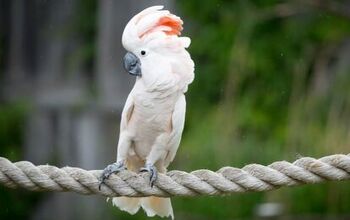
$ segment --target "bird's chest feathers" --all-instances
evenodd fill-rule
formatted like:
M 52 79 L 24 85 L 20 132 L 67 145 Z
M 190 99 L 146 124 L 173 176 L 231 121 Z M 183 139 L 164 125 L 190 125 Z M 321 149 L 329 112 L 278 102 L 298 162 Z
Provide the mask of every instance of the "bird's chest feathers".
M 140 79 L 139 78 L 135 84 L 133 96 L 134 96 L 135 105 L 145 109 L 154 110 L 170 110 L 171 106 L 175 103 L 175 99 L 179 92 L 177 89 L 177 85 L 174 82 L 174 74 L 169 73 L 159 74 L 155 74 L 147 73 L 147 76 L 145 76 Z
M 170 114 L 173 112 L 175 103 L 176 94 L 171 94 L 164 97 L 159 93 L 151 92 L 153 93 L 142 91 L 144 92 L 136 92 L 134 95 L 134 102 L 135 110 L 134 108 L 135 113 L 137 113 L 143 115 L 145 120 L 150 120 L 153 118 L 158 118 L 165 114 Z
M 161 92 L 150 92 L 142 85 L 135 85 L 135 88 L 133 92 L 134 107 L 133 114 L 133 126 L 135 130 L 139 130 L 146 131 L 144 130 L 153 131 L 160 132 L 169 131 L 171 124 L 171 119 L 174 108 L 178 94 L 173 92 L 173 93 L 165 95 Z

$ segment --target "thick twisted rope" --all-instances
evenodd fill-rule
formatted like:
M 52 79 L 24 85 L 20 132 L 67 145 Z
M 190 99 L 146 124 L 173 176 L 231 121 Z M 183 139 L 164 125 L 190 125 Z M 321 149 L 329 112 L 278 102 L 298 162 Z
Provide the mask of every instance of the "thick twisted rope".
M 35 166 L 30 162 L 24 161 L 13 163 L 5 158 L 0 157 L 0 183 L 11 188 L 16 188 L 20 187 L 33 191 L 54 191 L 58 192 L 67 191 L 72 191 L 81 194 L 97 194 L 109 197 L 120 196 L 136 197 L 145 196 L 158 196 L 162 197 L 181 196 L 214 195 L 223 195 L 240 192 L 257 191 L 266 191 L 276 189 L 283 186 L 294 186 L 306 184 L 313 184 L 328 181 L 350 180 L 350 155 L 337 154 L 316 159 L 309 157 L 304 157 L 297 160 L 293 163 L 282 161 L 275 162 L 267 166 L 256 164 L 247 165 L 241 169 L 232 167 L 224 167 L 216 172 L 208 170 L 197 170 L 190 173 L 179 171 L 171 171 L 166 174 L 159 174 L 158 178 L 153 187 L 149 186 L 149 174 L 145 173 L 138 174 L 128 171 L 123 171 L 115 175 L 111 175 L 99 191 L 98 187 L 101 170 L 92 170 L 88 171 L 83 169 L 70 167 L 58 168 L 54 166 L 47 165 Z

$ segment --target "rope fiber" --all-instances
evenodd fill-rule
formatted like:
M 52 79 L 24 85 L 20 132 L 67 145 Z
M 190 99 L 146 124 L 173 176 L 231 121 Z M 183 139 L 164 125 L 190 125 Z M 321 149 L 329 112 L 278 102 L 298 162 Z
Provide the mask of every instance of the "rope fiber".
M 309 157 L 304 157 L 300 158 L 293 163 L 282 161 L 275 162 L 267 166 L 256 164 L 250 164 L 245 166 L 241 169 L 232 167 L 224 167 L 215 172 L 203 169 L 194 171 L 190 173 L 182 171 L 171 171 L 166 174 L 159 174 L 154 186 L 149 186 L 149 173 L 136 173 L 125 170 L 111 176 L 105 182 L 99 191 L 99 178 L 102 172 L 101 170 L 84 170 L 80 168 L 68 167 L 58 168 L 54 166 L 46 165 L 36 166 L 27 161 L 22 161 L 14 163 L 5 158 L 0 157 L 0 184 L 10 188 L 22 188 L 33 191 L 52 191 L 59 192 L 70 191 L 86 195 L 96 194 L 108 197 L 124 196 L 131 197 L 157 196 L 161 197 L 184 196 L 213 195 L 225 195 L 235 193 L 268 191 L 284 186 L 295 186 L 307 184 L 313 184 L 329 181 L 350 180 L 350 154 L 336 154 L 316 159 Z

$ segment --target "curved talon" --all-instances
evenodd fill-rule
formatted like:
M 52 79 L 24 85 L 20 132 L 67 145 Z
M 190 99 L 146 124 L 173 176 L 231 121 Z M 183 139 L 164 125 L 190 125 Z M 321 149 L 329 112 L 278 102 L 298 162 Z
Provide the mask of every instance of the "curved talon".
M 117 162 L 109 165 L 104 169 L 99 179 L 99 190 L 101 190 L 101 186 L 104 182 L 107 178 L 108 179 L 111 174 L 119 172 L 127 169 L 125 166 L 123 161 L 119 162 Z
M 140 171 L 141 172 L 149 172 L 150 174 L 150 186 L 153 187 L 158 175 L 158 174 L 157 170 L 155 166 L 150 164 L 146 164 L 145 167 L 141 168 Z

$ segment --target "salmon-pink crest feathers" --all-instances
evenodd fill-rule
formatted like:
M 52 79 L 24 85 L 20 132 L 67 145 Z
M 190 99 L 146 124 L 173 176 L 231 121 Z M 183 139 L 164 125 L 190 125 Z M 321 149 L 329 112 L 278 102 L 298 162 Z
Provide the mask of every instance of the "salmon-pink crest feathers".
M 142 38 L 148 34 L 159 31 L 163 31 L 166 35 L 175 35 L 180 36 L 183 28 L 182 27 L 183 21 L 178 17 L 170 14 L 159 18 L 157 22 L 143 33 L 140 33 L 139 37 Z
M 142 11 L 131 19 L 125 28 L 122 39 L 123 44 L 126 49 L 131 49 L 135 46 L 148 41 L 153 40 L 161 39 L 165 39 L 169 37 L 173 38 L 174 37 L 179 38 L 180 42 L 184 42 L 184 39 L 180 39 L 181 32 L 183 29 L 183 22 L 180 17 L 172 14 L 166 10 L 162 10 L 164 6 L 154 6 L 146 9 Z M 183 47 L 188 47 L 189 43 L 185 43 L 187 44 L 182 44 Z

